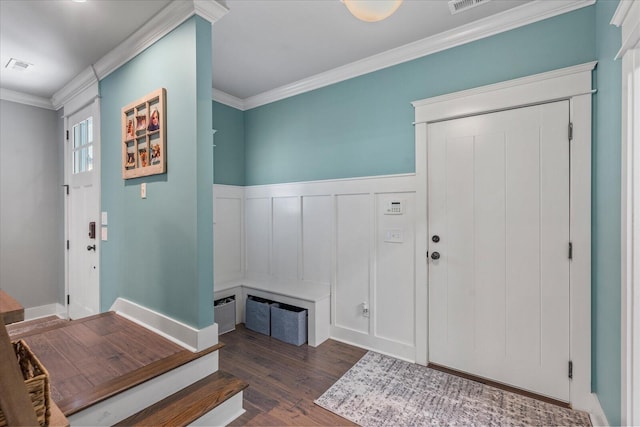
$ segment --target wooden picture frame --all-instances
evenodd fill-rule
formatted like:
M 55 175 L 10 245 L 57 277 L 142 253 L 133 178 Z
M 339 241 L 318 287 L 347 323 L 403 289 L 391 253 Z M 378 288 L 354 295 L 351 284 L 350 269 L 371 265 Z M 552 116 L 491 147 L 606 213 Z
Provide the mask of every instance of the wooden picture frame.
M 122 179 L 129 179 L 158 174 L 166 173 L 167 165 L 166 140 L 166 88 L 160 88 L 148 94 L 142 98 L 123 107 L 121 112 L 122 122 Z

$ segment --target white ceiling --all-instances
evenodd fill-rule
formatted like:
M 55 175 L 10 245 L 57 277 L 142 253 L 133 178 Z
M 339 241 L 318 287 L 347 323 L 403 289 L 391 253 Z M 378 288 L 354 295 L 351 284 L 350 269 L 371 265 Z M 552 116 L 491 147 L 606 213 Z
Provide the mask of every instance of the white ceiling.
M 445 0 L 406 0 L 395 14 L 387 20 L 376 23 L 364 23 L 351 16 L 344 5 L 338 0 L 220 0 L 230 11 L 213 26 L 213 88 L 239 99 L 246 99 L 311 77 L 415 41 L 423 39 L 505 11 L 524 4 L 531 0 L 495 0 L 452 16 Z M 69 0 L 0 0 L 0 88 L 48 99 L 82 71 L 103 57 L 171 2 L 170 0 L 89 0 L 85 3 L 76 3 Z M 4 68 L 11 57 L 34 64 L 33 70 L 21 72 Z

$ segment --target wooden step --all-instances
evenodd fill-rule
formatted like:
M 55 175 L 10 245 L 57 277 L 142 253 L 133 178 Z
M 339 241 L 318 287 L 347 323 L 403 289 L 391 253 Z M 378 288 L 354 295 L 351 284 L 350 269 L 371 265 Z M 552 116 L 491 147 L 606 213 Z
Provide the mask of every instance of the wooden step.
M 25 320 L 24 319 L 24 309 L 20 303 L 8 294 L 2 290 L 0 290 L 0 317 L 2 317 L 5 325 Z
M 66 326 L 71 321 L 54 316 L 49 316 L 47 317 L 14 323 L 10 325 L 7 325 L 7 330 L 12 341 L 15 341 L 23 338 Z
M 115 426 L 187 426 L 248 387 L 247 383 L 225 372 L 218 371 L 210 375 L 156 403 L 119 422 Z

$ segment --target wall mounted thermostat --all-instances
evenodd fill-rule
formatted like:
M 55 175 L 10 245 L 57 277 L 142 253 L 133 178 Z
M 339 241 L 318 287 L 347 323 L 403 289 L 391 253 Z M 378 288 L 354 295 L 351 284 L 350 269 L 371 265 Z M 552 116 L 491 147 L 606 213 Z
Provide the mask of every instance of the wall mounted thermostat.
M 404 204 L 402 201 L 398 200 L 392 200 L 387 202 L 384 210 L 384 214 L 387 215 L 399 215 L 403 214 L 404 210 Z

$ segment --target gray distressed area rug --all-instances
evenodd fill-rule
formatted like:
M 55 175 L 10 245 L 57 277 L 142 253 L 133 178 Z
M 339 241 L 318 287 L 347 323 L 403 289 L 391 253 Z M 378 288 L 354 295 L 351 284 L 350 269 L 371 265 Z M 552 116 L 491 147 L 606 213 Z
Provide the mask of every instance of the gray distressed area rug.
M 587 413 L 568 409 L 422 366 L 400 360 L 370 351 L 314 403 L 361 426 L 415 426 L 432 425 L 471 426 L 592 426 Z

